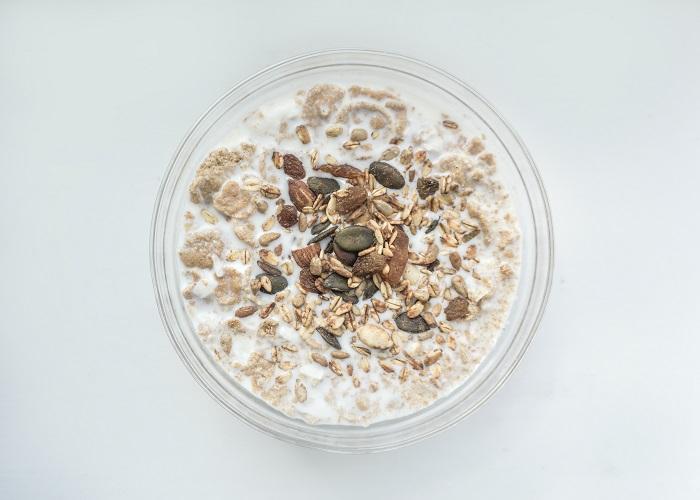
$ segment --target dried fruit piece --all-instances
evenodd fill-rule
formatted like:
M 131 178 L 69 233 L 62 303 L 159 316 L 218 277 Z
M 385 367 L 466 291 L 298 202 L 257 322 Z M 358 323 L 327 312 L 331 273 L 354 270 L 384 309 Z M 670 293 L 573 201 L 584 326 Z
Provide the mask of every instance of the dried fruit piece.
M 337 337 L 333 333 L 327 329 L 322 327 L 317 327 L 316 330 L 326 343 L 338 350 L 342 349 Z
M 303 164 L 295 155 L 291 154 L 285 154 L 283 157 L 283 169 L 286 174 L 291 177 L 295 179 L 302 179 L 306 176 L 305 170 Z
M 308 267 L 312 259 L 320 254 L 320 246 L 317 242 L 307 246 L 296 250 L 292 250 L 292 256 L 295 261 L 300 267 L 304 268 Z
M 439 188 L 439 182 L 437 179 L 429 177 L 422 177 L 417 180 L 416 188 L 421 199 L 424 199 L 433 194 L 436 193 Z
M 444 311 L 446 319 L 449 321 L 466 318 L 469 313 L 469 301 L 465 298 L 460 296 L 451 300 L 448 304 Z
M 390 266 L 390 271 L 383 279 L 392 286 L 399 284 L 403 275 L 408 259 L 408 251 L 409 239 L 401 227 L 397 226 L 396 239 L 395 237 L 394 244 L 393 254 L 386 263 Z
M 365 324 L 358 328 L 357 333 L 358 337 L 363 343 L 369 347 L 382 350 L 390 348 L 393 344 L 391 340 L 391 335 L 383 328 L 378 325 L 372 324 Z
M 345 228 L 337 232 L 335 236 L 334 243 L 347 252 L 359 252 L 366 249 L 375 244 L 375 236 L 373 231 L 365 226 L 354 225 Z M 406 237 L 406 244 L 408 243 L 408 239 Z
M 331 164 L 324 164 L 319 166 L 319 170 L 330 174 L 336 177 L 342 178 L 353 179 L 358 178 L 363 176 L 362 171 L 348 164 L 341 164 L 337 165 Z
M 290 179 L 288 181 L 289 195 L 292 202 L 297 209 L 301 212 L 306 207 L 311 207 L 315 201 L 316 197 L 306 184 L 306 183 L 300 180 Z
M 283 205 L 277 215 L 277 219 L 280 225 L 285 228 L 289 228 L 295 225 L 298 221 L 298 215 L 296 207 L 292 205 Z
M 368 170 L 382 186 L 392 189 L 401 189 L 405 184 L 405 180 L 403 176 L 396 168 L 385 162 L 380 161 L 376 161 L 371 163 Z
M 310 189 L 316 194 L 320 194 L 327 195 L 332 193 L 340 189 L 340 185 L 335 179 L 322 177 L 309 177 L 307 180 L 307 184 Z
M 395 319 L 395 324 L 400 330 L 405 331 L 411 333 L 418 333 L 425 332 L 431 328 L 422 316 L 418 316 L 414 318 L 409 318 L 408 314 L 405 312 L 398 315 Z
M 351 186 L 343 190 L 336 192 L 336 210 L 338 214 L 347 215 L 353 212 L 365 203 L 367 199 L 367 192 L 365 188 L 361 186 Z
M 352 273 L 357 276 L 365 276 L 380 272 L 382 271 L 386 263 L 386 257 L 375 252 L 358 257 L 352 269 Z

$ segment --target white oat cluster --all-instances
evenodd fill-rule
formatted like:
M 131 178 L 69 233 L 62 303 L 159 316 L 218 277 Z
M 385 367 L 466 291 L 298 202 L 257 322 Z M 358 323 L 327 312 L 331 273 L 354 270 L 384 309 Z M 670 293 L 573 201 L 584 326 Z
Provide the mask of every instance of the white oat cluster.
M 366 425 L 419 410 L 454 389 L 468 377 L 489 352 L 505 324 L 517 285 L 520 248 L 518 225 L 505 190 L 498 180 L 496 157 L 488 152 L 485 137 L 470 131 L 457 119 L 403 100 L 394 91 L 323 84 L 252 112 L 221 148 L 211 152 L 198 169 L 190 187 L 179 251 L 182 265 L 183 295 L 188 313 L 204 345 L 235 380 L 279 410 L 312 423 Z

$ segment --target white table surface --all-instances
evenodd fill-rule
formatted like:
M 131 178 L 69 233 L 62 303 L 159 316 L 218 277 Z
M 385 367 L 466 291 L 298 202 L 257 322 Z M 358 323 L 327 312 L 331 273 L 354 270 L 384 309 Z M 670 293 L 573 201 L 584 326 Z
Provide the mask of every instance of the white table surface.
M 0 312 L 0 499 L 234 498 L 238 499 L 483 498 L 683 498 L 700 498 L 700 269 L 700 4 L 695 1 L 641 2 L 464 2 L 279 2 L 43 2 L 6 0 L 0 3 Z M 451 71 L 485 94 L 516 127 L 532 151 L 548 189 L 555 221 L 557 268 L 548 311 L 528 354 L 505 387 L 473 416 L 435 438 L 402 450 L 371 456 L 337 456 L 280 443 L 235 421 L 197 386 L 168 343 L 155 308 L 148 265 L 148 230 L 156 187 L 176 145 L 201 112 L 236 81 L 269 64 L 302 52 L 340 46 L 382 48 L 420 58 Z

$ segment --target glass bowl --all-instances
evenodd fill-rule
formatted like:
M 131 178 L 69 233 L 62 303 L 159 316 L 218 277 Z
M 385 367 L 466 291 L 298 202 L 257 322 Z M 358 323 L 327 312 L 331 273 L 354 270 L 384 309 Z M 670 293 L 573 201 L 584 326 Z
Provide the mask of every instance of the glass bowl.
M 177 149 L 168 167 L 157 195 L 151 230 L 151 259 L 152 275 L 158 307 L 168 335 L 179 356 L 201 386 L 221 405 L 249 425 L 277 438 L 300 445 L 336 452 L 359 453 L 392 449 L 424 439 L 450 427 L 482 405 L 504 382 L 522 357 L 536 330 L 546 304 L 553 271 L 553 239 L 551 217 L 544 188 L 531 156 L 515 132 L 484 98 L 468 86 L 451 75 L 430 65 L 406 57 L 383 52 L 359 50 L 331 50 L 296 57 L 265 69 L 238 84 L 212 105 L 193 126 Z M 317 83 L 338 81 L 394 87 L 398 92 L 422 96 L 426 101 L 450 110 L 450 115 L 469 122 L 484 132 L 490 148 L 498 160 L 501 181 L 509 190 L 521 226 L 522 258 L 519 286 L 506 326 L 492 350 L 475 371 L 460 387 L 421 411 L 396 419 L 380 422 L 366 427 L 338 425 L 312 425 L 284 415 L 240 386 L 221 369 L 199 341 L 185 310 L 179 280 L 176 243 L 182 220 L 183 201 L 196 168 L 210 150 L 216 148 L 233 126 L 259 103 Z

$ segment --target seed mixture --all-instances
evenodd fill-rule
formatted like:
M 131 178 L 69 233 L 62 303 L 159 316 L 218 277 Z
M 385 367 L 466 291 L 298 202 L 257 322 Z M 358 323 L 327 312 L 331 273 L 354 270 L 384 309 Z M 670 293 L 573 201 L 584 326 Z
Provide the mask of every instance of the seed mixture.
M 311 423 L 365 425 L 418 411 L 459 386 L 488 354 L 505 325 L 517 285 L 520 262 L 520 234 L 507 192 L 497 178 L 497 157 L 488 151 L 485 136 L 465 133 L 459 118 L 417 107 L 393 91 L 322 83 L 280 102 L 269 103 L 247 117 L 222 148 L 212 151 L 201 163 L 190 185 L 179 251 L 185 307 L 202 342 L 231 377 L 278 410 Z

